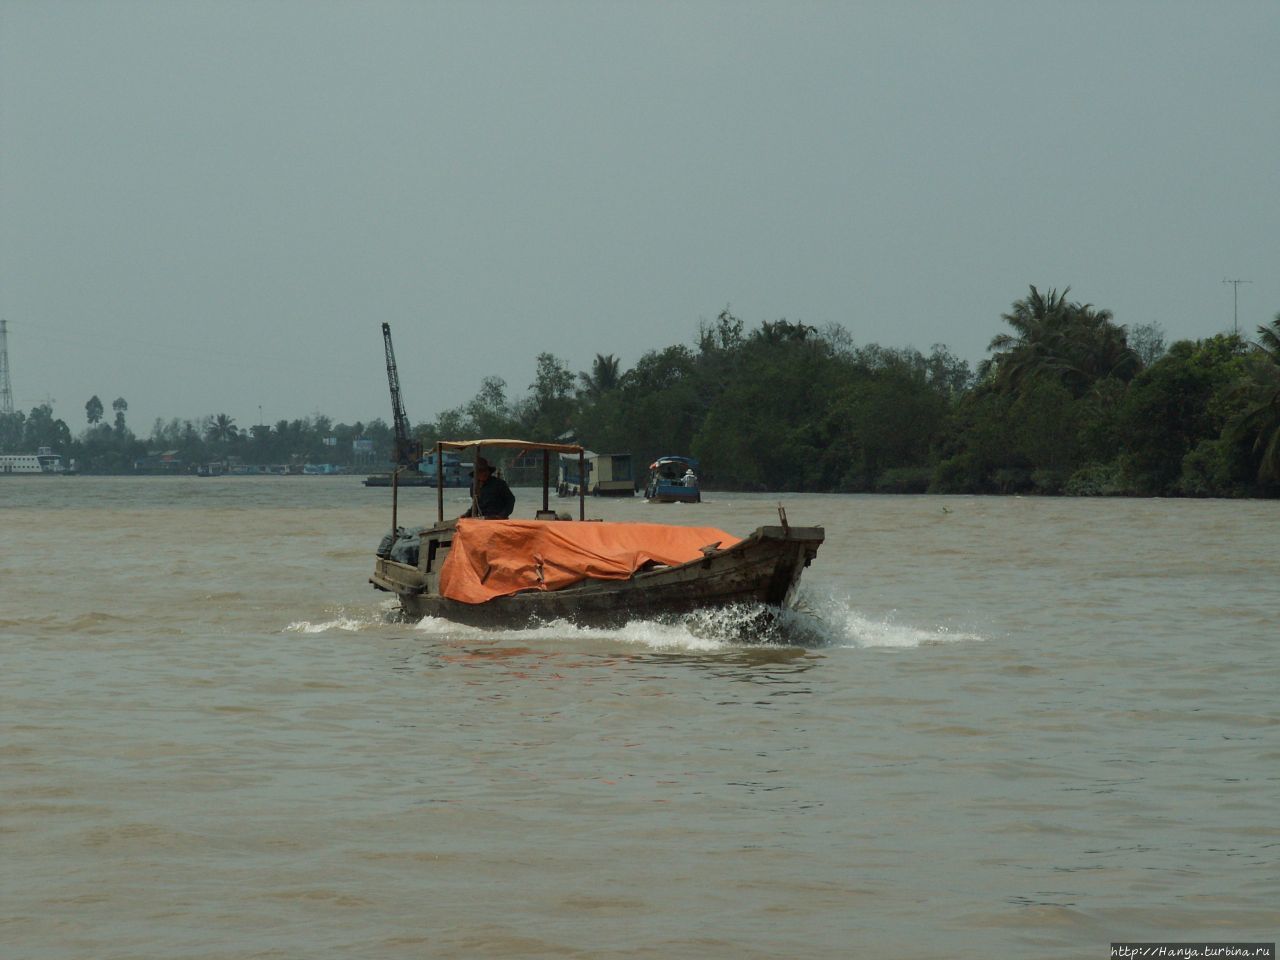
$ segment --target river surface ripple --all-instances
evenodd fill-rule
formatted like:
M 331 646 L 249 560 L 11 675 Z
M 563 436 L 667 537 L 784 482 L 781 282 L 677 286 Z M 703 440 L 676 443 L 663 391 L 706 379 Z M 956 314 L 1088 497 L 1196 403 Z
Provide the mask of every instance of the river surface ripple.
M 591 516 L 708 525 L 742 535 L 786 509 L 791 524 L 823 524 L 828 538 L 805 578 L 790 645 L 744 644 L 722 617 L 604 631 L 555 626 L 519 633 L 390 620 L 388 600 L 368 585 L 373 549 L 390 522 L 390 495 L 347 478 L 74 478 L 0 480 L 0 623 L 3 798 L 0 937 L 5 958 L 560 958 L 1107 957 L 1110 941 L 1274 941 L 1280 925 L 1280 717 L 1276 700 L 1280 635 L 1280 502 L 709 494 L 701 506 L 589 501 Z M 426 522 L 434 513 L 434 491 L 401 490 L 400 522 Z M 535 492 L 517 489 L 520 516 L 534 509 Z M 458 491 L 448 491 L 451 516 L 465 507 Z

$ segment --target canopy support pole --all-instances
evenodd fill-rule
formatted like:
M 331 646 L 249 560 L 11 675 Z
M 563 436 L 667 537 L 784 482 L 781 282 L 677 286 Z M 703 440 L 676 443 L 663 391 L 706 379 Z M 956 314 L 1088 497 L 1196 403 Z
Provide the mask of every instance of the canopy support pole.
M 441 443 L 438 439 L 435 446 L 435 461 L 437 472 L 437 523 L 443 523 L 444 481 L 444 472 L 443 451 Z
M 477 444 L 473 465 L 471 485 L 471 507 L 469 512 L 471 517 L 478 518 L 483 517 L 478 508 L 478 488 L 476 474 L 479 462 L 482 458 L 482 448 Z M 492 472 L 494 468 L 491 465 L 489 469 Z
M 398 464 L 393 470 L 391 478 L 392 484 L 392 536 L 393 544 L 395 539 L 398 528 L 398 478 L 401 468 Z
M 543 473 L 542 482 L 543 492 L 542 501 L 542 509 L 544 512 L 549 510 L 549 493 L 550 471 L 550 450 L 543 450 Z

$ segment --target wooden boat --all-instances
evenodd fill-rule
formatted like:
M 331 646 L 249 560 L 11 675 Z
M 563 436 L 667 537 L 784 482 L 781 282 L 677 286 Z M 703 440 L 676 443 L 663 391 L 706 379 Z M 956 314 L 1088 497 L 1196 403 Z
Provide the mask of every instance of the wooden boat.
M 664 456 L 657 459 L 650 466 L 650 472 L 645 491 L 647 501 L 659 503 L 701 503 L 699 483 L 695 472 L 698 467 L 698 461 L 689 457 L 677 456 Z
M 793 527 L 779 508 L 779 524 L 762 526 L 742 539 L 712 528 L 662 524 L 608 523 L 586 520 L 584 494 L 580 487 L 578 520 L 549 508 L 550 454 L 584 454 L 576 445 L 500 440 L 441 442 L 436 448 L 471 449 L 479 456 L 481 447 L 513 447 L 544 452 L 543 502 L 534 519 L 443 519 L 443 487 L 438 487 L 436 523 L 408 530 L 396 525 L 396 499 L 393 492 L 392 532 L 383 537 L 370 581 L 375 588 L 395 594 L 405 615 L 417 619 L 427 615 L 484 627 L 519 628 L 561 619 L 585 626 L 616 626 L 635 619 L 665 618 L 730 605 L 752 605 L 767 613 L 790 605 L 803 570 L 812 562 L 825 536 L 821 527 Z

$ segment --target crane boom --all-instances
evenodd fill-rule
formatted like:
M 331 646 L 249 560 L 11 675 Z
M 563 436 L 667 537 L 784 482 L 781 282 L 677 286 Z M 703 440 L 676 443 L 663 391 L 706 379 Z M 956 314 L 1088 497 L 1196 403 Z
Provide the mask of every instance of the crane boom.
M 409 437 L 409 422 L 404 410 L 389 323 L 382 323 L 388 380 L 390 388 L 395 442 L 394 463 L 417 471 L 421 455 L 420 447 Z

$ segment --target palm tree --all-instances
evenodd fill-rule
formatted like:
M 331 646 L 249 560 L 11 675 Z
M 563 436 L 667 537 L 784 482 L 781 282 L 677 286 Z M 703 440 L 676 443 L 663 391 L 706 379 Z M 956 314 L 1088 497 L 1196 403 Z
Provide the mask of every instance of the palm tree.
M 1258 475 L 1260 480 L 1280 481 L 1280 312 L 1268 326 L 1258 326 L 1259 340 L 1254 342 L 1256 362 L 1249 368 L 1249 379 L 1241 385 L 1248 402 L 1248 406 L 1233 427 L 1234 434 L 1243 438 L 1254 437 L 1253 450 L 1261 455 Z
M 617 388 L 620 379 L 619 360 L 611 354 L 607 355 L 597 354 L 593 362 L 591 372 L 579 372 L 578 376 L 581 386 L 580 393 L 590 399 L 595 399 Z
M 1140 369 L 1141 361 L 1128 344 L 1124 328 L 1114 325 L 1111 311 L 1094 309 L 1093 305 L 1067 302 L 1068 287 L 1060 293 L 1051 289 L 1045 296 L 1032 284 L 1029 296 L 1013 303 L 1011 311 L 1002 317 L 1015 331 L 994 336 L 987 348 L 996 354 L 983 365 L 983 372 L 994 372 L 995 383 L 1016 391 L 1028 377 L 1047 377 L 1058 381 L 1081 397 L 1098 380 L 1113 377 L 1123 380 L 1131 379 Z
M 1061 316 L 1067 305 L 1065 300 L 1069 287 L 1060 294 L 1051 289 L 1046 297 L 1032 284 L 1029 296 L 1014 302 L 1010 312 L 1002 315 L 1002 319 L 1012 327 L 1015 333 L 999 333 L 989 343 L 988 350 L 996 353 L 985 369 L 994 369 L 996 382 L 1015 388 L 1025 377 L 1043 368 L 1051 355 L 1050 346 L 1055 337 L 1054 331 L 1062 325 Z
M 1273 365 L 1280 366 L 1280 313 L 1277 313 L 1270 326 L 1261 326 L 1257 328 L 1260 342 L 1255 342 L 1254 346 L 1266 354 Z
M 233 418 L 228 416 L 224 413 L 219 413 L 208 426 L 207 439 L 223 441 L 234 439 L 238 436 L 238 431 Z
M 1129 346 L 1125 329 L 1114 324 L 1112 312 L 1105 310 L 1095 311 L 1091 304 L 1072 304 L 1071 309 L 1071 324 L 1068 330 L 1068 347 L 1065 352 L 1063 368 L 1068 383 L 1082 393 L 1095 381 L 1112 377 L 1126 381 L 1131 379 L 1141 370 L 1141 361 L 1137 353 Z

